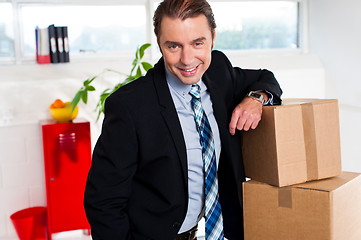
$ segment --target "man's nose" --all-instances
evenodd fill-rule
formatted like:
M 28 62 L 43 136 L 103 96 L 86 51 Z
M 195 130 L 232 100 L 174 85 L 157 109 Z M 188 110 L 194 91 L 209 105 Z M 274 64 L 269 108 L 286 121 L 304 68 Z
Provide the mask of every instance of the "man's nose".
M 191 65 L 192 62 L 194 58 L 194 53 L 192 48 L 187 46 L 188 47 L 183 47 L 181 56 L 181 60 L 182 64 L 187 65 Z

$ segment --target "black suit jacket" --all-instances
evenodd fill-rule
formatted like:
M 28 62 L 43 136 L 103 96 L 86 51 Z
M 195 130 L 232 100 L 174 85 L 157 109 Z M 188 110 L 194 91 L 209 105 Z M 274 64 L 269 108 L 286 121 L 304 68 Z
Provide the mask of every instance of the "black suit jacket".
M 164 60 L 161 60 L 143 77 L 119 89 L 106 100 L 105 115 L 101 134 L 94 150 L 92 166 L 88 176 L 85 194 L 84 204 L 94 240 L 121 240 L 130 239 L 139 240 L 143 239 L 172 240 L 177 234 L 186 215 L 188 199 L 187 161 L 185 144 L 179 120 L 165 77 Z M 281 90 L 272 73 L 266 70 L 243 70 L 239 68 L 233 68 L 224 54 L 213 50 L 211 65 L 202 78 L 208 88 L 213 105 L 215 117 L 219 128 L 222 148 L 219 163 L 218 175 L 220 199 L 224 221 L 225 236 L 229 239 L 243 239 L 242 198 L 242 183 L 245 179 L 241 151 L 241 140 L 239 132 L 234 136 L 230 135 L 228 127 L 233 109 L 245 96 L 251 90 L 266 90 L 273 93 L 275 103 L 280 103 Z

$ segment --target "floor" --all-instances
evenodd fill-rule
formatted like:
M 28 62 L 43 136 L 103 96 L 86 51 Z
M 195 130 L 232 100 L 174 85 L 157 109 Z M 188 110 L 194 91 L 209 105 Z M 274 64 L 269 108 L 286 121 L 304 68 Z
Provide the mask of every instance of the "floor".
M 65 232 L 57 233 L 52 234 L 52 239 L 55 240 L 90 240 L 92 239 L 91 236 L 87 235 L 83 230 L 78 230 L 74 231 L 69 231 Z
M 90 235 L 89 237 L 83 230 L 78 230 L 74 231 L 70 231 L 58 233 L 54 233 L 52 236 L 52 239 L 55 240 L 90 240 L 92 239 Z M 198 231 L 198 233 L 197 240 L 204 240 L 204 231 Z M 204 229 L 204 221 L 201 221 L 199 224 L 199 229 Z
M 63 233 L 53 234 L 53 240 L 90 240 L 93 239 L 89 236 L 82 234 L 84 233 L 80 233 L 74 232 L 76 233 L 71 232 L 73 233 Z M 204 236 L 197 236 L 197 240 L 205 240 Z

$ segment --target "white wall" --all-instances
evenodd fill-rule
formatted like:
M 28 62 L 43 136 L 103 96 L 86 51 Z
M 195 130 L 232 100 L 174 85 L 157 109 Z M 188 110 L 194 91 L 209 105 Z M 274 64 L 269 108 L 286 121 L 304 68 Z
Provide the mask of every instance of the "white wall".
M 331 98 L 338 98 L 340 102 L 340 111 L 341 145 L 343 169 L 346 171 L 352 171 L 361 172 L 361 142 L 360 138 L 361 132 L 361 108 L 360 104 L 361 88 L 361 75 L 359 70 L 361 62 L 361 16 L 360 12 L 361 6 L 361 1 L 357 0 L 309 0 L 310 16 L 309 27 L 310 45 L 311 51 L 319 56 L 325 67 L 326 79 L 326 97 Z

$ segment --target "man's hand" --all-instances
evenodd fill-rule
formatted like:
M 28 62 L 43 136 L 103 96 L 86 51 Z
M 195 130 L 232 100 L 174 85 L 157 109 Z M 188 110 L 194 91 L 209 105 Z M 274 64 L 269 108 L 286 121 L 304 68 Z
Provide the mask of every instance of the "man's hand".
M 248 131 L 250 128 L 255 129 L 261 119 L 262 111 L 262 106 L 263 106 L 261 102 L 251 97 L 247 97 L 243 99 L 241 103 L 237 105 L 233 111 L 231 119 L 229 126 L 229 131 L 231 135 L 235 135 L 236 129 L 241 130 Z M 266 98 L 266 102 L 268 98 L 267 95 L 263 93 L 263 94 Z

